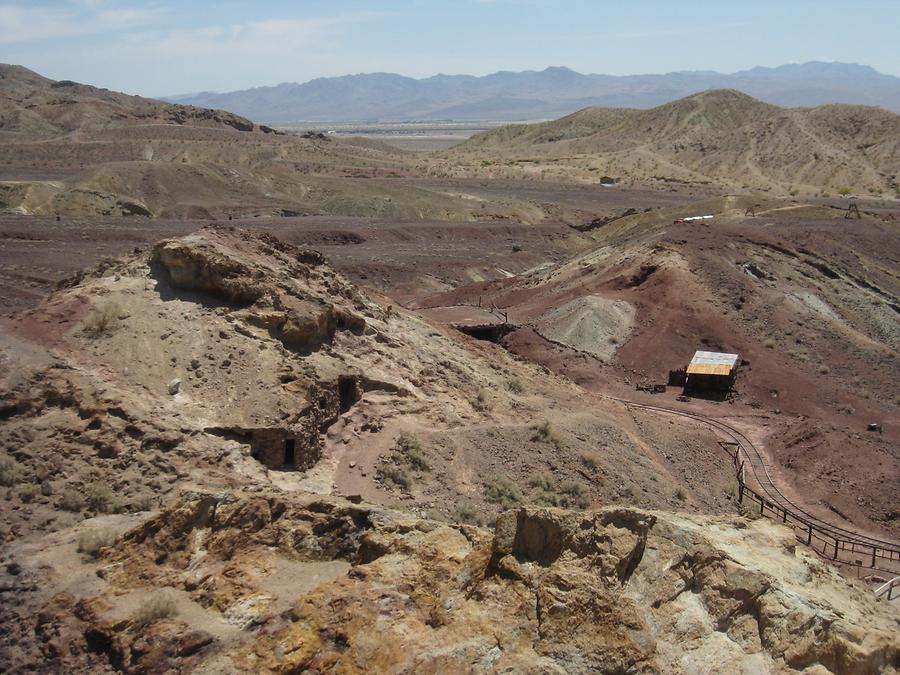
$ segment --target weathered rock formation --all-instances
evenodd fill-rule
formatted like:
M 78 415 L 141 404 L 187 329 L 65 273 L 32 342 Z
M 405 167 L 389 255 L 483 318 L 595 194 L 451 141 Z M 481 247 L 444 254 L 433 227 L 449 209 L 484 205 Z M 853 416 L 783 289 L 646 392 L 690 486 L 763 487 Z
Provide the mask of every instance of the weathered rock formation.
M 99 658 L 126 672 L 169 669 L 183 671 L 209 664 L 240 672 L 630 672 L 639 673 L 754 672 L 887 673 L 900 666 L 899 616 L 806 552 L 797 549 L 789 532 L 766 521 L 679 515 L 617 507 L 582 514 L 532 507 L 506 512 L 493 532 L 467 526 L 450 526 L 391 511 L 329 499 L 298 499 L 275 495 L 192 494 L 172 509 L 127 532 L 101 555 L 100 572 L 108 586 L 99 596 L 78 601 L 64 595 L 54 597 L 31 623 L 56 636 L 41 647 L 48 662 L 62 668 Z M 185 612 L 148 626 L 109 618 L 116 596 L 148 589 L 167 589 L 184 597 Z M 206 624 L 192 623 L 190 605 L 205 608 Z M 242 630 L 225 638 L 216 625 L 231 622 Z M 294 576 L 278 580 L 289 569 Z

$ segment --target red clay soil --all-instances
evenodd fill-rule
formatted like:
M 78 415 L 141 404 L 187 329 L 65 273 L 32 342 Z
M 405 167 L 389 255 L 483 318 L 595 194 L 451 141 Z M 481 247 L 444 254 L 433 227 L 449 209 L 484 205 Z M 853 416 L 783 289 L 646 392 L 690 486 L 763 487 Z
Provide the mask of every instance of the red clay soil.
M 734 223 L 665 225 L 649 238 L 646 229 L 638 238 L 614 241 L 614 256 L 587 255 L 567 265 L 524 277 L 474 285 L 420 300 L 422 306 L 465 304 L 477 300 L 503 308 L 522 329 L 504 338 L 506 348 L 568 377 L 590 390 L 677 406 L 674 388 L 657 397 L 634 390 L 639 382 L 665 383 L 669 370 L 685 366 L 695 350 L 738 352 L 744 361 L 733 395 L 724 403 L 694 400 L 687 407 L 713 415 L 743 418 L 747 430 L 760 440 L 787 490 L 799 496 L 807 509 L 830 521 L 889 536 L 900 536 L 900 463 L 897 383 L 900 379 L 900 275 L 900 230 L 892 223 L 833 221 L 809 222 L 781 220 L 776 224 L 746 217 Z M 609 364 L 544 339 L 529 326 L 545 312 L 588 293 L 629 302 L 636 308 L 636 327 Z M 866 432 L 868 423 L 880 423 L 883 433 Z

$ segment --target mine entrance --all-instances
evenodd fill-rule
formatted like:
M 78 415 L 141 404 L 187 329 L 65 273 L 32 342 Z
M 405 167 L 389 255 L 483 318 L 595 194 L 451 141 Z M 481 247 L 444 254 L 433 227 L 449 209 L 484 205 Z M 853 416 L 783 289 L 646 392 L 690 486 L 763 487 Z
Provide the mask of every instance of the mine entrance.
M 284 458 L 283 465 L 293 467 L 295 464 L 295 453 L 296 443 L 295 439 L 286 439 L 284 443 Z
M 347 376 L 341 376 L 338 381 L 339 408 L 341 414 L 346 413 L 354 404 L 360 400 L 361 394 L 356 378 Z
M 500 343 L 503 337 L 518 327 L 508 323 L 499 323 L 497 324 L 471 325 L 453 325 L 456 329 L 476 339 L 496 343 Z

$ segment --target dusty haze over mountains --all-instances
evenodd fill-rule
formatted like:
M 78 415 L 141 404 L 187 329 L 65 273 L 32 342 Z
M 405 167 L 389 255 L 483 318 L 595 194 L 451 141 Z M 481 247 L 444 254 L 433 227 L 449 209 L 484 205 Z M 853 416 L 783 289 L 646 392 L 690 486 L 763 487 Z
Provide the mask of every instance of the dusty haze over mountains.
M 877 105 L 900 113 L 900 77 L 882 74 L 870 67 L 844 63 L 813 62 L 769 68 L 759 67 L 730 74 L 702 71 L 630 76 L 584 75 L 560 66 L 541 71 L 499 72 L 481 77 L 462 75 L 437 75 L 421 80 L 388 73 L 359 74 L 222 93 L 204 93 L 166 97 L 170 101 L 228 110 L 264 122 L 316 121 L 321 122 L 373 120 L 522 120 L 559 117 L 589 106 L 648 108 L 709 89 L 733 88 L 766 102 L 791 107 L 839 103 Z

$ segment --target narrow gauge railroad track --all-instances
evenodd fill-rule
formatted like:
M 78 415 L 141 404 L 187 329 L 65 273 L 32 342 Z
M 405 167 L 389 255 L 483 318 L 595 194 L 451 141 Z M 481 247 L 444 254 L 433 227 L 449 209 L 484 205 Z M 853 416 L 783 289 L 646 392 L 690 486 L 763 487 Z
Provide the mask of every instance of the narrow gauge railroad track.
M 872 564 L 867 566 L 877 569 L 885 569 L 876 566 L 875 559 L 878 552 L 883 553 L 877 557 L 889 561 L 888 570 L 894 571 L 900 568 L 900 544 L 853 531 L 833 524 L 809 513 L 789 498 L 779 489 L 772 476 L 766 461 L 759 449 L 739 430 L 723 421 L 697 413 L 668 407 L 643 403 L 604 394 L 606 398 L 630 407 L 679 416 L 701 422 L 727 438 L 736 446 L 738 454 L 743 456 L 743 464 L 748 467 L 764 498 L 778 507 L 783 516 L 783 522 L 787 523 L 789 515 L 796 523 L 808 527 L 809 537 L 803 537 L 794 529 L 797 538 L 811 545 L 813 530 L 834 540 L 833 555 L 827 555 L 823 544 L 823 551 L 811 546 L 819 555 L 841 563 L 862 567 L 861 561 L 846 556 L 862 552 L 857 547 L 864 548 L 867 556 L 871 550 Z M 765 508 L 761 500 L 761 511 Z M 738 457 L 735 464 L 741 464 Z

